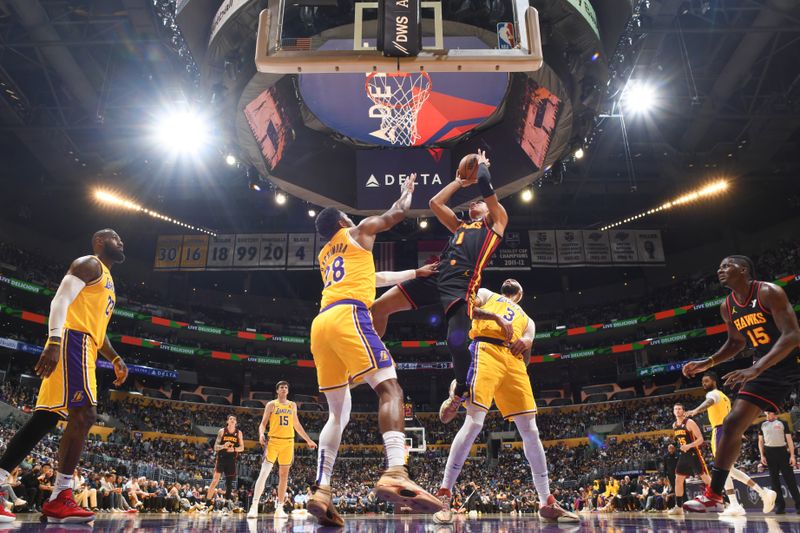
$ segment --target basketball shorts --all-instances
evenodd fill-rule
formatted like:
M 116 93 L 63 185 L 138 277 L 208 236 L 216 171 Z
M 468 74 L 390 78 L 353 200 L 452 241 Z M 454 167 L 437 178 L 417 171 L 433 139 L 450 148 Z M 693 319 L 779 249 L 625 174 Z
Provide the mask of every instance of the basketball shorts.
M 266 449 L 264 453 L 264 460 L 274 464 L 276 463 L 280 466 L 285 466 L 293 464 L 294 452 L 294 438 L 289 438 L 269 437 Z
M 742 386 L 736 397 L 754 404 L 765 410 L 780 412 L 780 407 L 795 388 L 800 380 L 800 364 L 798 360 L 800 353 L 796 352 L 788 355 L 783 361 L 769 368 L 756 378 Z
M 699 448 L 694 448 L 686 452 L 681 452 L 676 467 L 676 474 L 680 474 L 685 476 L 704 475 L 702 474 L 708 475 L 708 470 Z
M 37 398 L 35 409 L 54 412 L 67 419 L 69 409 L 88 405 L 97 406 L 96 362 L 97 356 L 97 347 L 91 336 L 75 330 L 64 329 L 59 359 L 53 372 L 42 380 Z
M 459 301 L 463 300 L 469 302 L 473 302 L 477 291 L 477 285 L 470 292 L 470 283 L 472 276 L 473 270 L 465 270 L 462 274 L 452 275 L 448 272 L 446 276 L 437 275 L 421 278 L 416 278 L 400 283 L 399 288 L 414 309 L 435 305 L 440 305 L 445 314 Z
M 722 425 L 716 426 L 712 428 L 711 442 L 711 446 L 712 456 L 716 457 L 716 450 L 718 443 L 720 437 L 722 432 L 720 430 Z
M 375 331 L 370 312 L 362 302 L 355 300 L 341 300 L 323 308 L 311 324 L 311 349 L 317 373 L 319 391 L 335 390 L 363 380 L 365 376 L 385 368 L 392 368 L 394 364 L 391 354 Z
M 470 388 L 470 402 L 479 407 L 488 411 L 494 402 L 505 419 L 522 414 L 535 414 L 537 409 L 530 381 L 524 361 L 513 355 L 509 349 L 503 346 L 482 341 L 471 343 L 470 348 L 472 359 L 468 373 L 467 382 Z
M 221 474 L 225 477 L 236 477 L 236 460 L 235 453 L 227 452 L 219 452 L 217 456 L 215 467 L 215 471 Z

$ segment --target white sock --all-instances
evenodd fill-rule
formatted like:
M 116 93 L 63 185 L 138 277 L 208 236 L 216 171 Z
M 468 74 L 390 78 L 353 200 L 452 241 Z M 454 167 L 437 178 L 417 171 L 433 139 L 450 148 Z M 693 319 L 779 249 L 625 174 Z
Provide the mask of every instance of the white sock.
M 732 476 L 729 475 L 725 482 L 724 486 L 725 492 L 727 495 L 731 505 L 738 505 L 738 500 L 736 495 Z
M 400 466 L 405 465 L 405 433 L 398 431 L 386 431 L 382 436 L 384 444 L 387 467 Z
M 515 417 L 515 423 L 523 441 L 523 449 L 530 466 L 534 485 L 536 489 L 540 503 L 544 505 L 549 497 L 550 493 L 547 465 L 545 453 L 539 434 L 538 428 L 536 422 L 535 415 L 520 415 Z
M 729 480 L 734 479 L 741 482 L 751 488 L 755 491 L 762 497 L 764 493 L 764 488 L 759 485 L 752 480 L 748 475 L 734 467 L 732 467 L 729 476 Z
M 263 461 L 261 466 L 259 475 L 255 484 L 253 498 L 251 507 L 257 509 L 258 504 L 264 491 L 265 485 L 273 466 L 273 463 L 267 461 Z
M 56 476 L 56 480 L 49 501 L 54 501 L 60 493 L 64 490 L 70 489 L 72 485 L 73 476 L 69 474 L 63 474 L 58 472 Z
M 483 410 L 468 404 L 467 413 L 464 423 L 458 432 L 451 445 L 441 487 L 451 491 L 462 469 L 471 447 L 482 428 L 486 414 Z
M 10 476 L 9 472 L 1 468 L 0 469 L 0 485 L 5 484 L 7 480 Z
M 329 486 L 334 465 L 338 452 L 343 432 L 349 420 L 351 408 L 351 397 L 349 387 L 324 393 L 329 407 L 329 417 L 319 436 L 316 485 Z

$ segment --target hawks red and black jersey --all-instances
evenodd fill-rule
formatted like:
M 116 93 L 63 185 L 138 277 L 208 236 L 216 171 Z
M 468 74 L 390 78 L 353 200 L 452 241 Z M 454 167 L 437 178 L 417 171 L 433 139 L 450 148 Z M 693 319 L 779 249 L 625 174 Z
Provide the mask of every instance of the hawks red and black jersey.
M 781 334 L 772 315 L 761 303 L 759 297 L 760 288 L 763 282 L 759 281 L 753 281 L 747 298 L 741 303 L 732 292 L 727 296 L 726 301 L 729 317 L 734 327 L 745 337 L 748 347 L 756 353 L 756 359 L 762 357 L 768 353 L 777 341 Z M 790 366 L 794 366 L 798 364 L 797 358 L 799 354 L 796 349 L 793 354 L 790 354 L 774 367 Z
M 231 433 L 228 432 L 227 429 L 223 429 L 223 434 L 221 438 L 221 444 L 225 444 L 229 442 L 233 443 L 233 449 L 237 448 L 241 444 L 239 440 L 238 429 Z M 218 457 L 226 459 L 235 458 L 239 453 L 226 450 L 222 450 L 217 452 Z
M 451 286 L 455 284 L 465 283 L 467 299 L 470 304 L 481 283 L 481 273 L 501 241 L 502 237 L 490 228 L 485 220 L 478 220 L 461 223 L 452 236 L 442 254 L 439 267 L 438 282 L 440 286 Z
M 686 427 L 687 421 L 691 419 L 685 418 L 679 425 L 677 421 L 673 424 L 674 436 L 676 447 L 680 448 L 683 445 L 692 443 L 696 438 L 694 434 Z

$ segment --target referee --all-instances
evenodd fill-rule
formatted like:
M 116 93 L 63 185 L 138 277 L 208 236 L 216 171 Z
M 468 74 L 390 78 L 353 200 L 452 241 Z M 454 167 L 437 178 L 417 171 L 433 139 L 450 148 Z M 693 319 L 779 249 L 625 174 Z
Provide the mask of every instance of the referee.
M 772 488 L 777 494 L 775 514 L 785 514 L 785 502 L 782 491 L 779 474 L 782 473 L 788 489 L 794 499 L 796 512 L 800 513 L 800 496 L 793 469 L 796 464 L 794 445 L 788 426 L 783 420 L 779 420 L 774 411 L 765 411 L 766 419 L 761 425 L 758 440 L 761 463 L 768 467 Z

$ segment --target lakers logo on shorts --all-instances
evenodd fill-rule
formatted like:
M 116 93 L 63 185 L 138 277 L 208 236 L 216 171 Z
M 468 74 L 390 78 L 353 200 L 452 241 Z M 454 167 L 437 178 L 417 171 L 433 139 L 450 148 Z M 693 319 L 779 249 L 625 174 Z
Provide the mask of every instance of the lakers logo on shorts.
M 389 355 L 387 351 L 385 350 L 381 350 L 380 353 L 380 360 L 381 362 L 385 362 L 389 360 Z
M 74 403 L 78 403 L 82 401 L 83 399 L 83 392 L 81 391 L 76 391 L 73 396 L 72 401 Z

